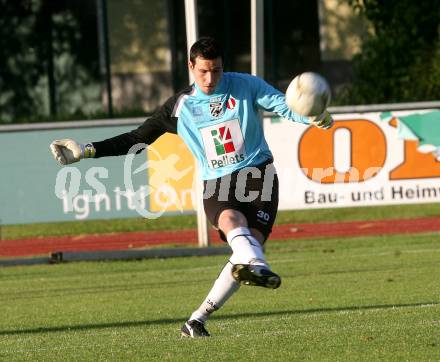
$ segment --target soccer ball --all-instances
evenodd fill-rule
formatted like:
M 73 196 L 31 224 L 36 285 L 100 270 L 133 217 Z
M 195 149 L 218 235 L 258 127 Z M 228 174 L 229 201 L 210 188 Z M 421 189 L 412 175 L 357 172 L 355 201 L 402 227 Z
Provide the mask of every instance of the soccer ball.
M 322 114 L 329 104 L 331 97 L 331 93 L 330 88 L 326 80 L 318 74 L 313 72 L 306 72 L 296 76 L 289 85 L 286 92 L 286 103 L 292 111 L 303 116 L 314 116 Z

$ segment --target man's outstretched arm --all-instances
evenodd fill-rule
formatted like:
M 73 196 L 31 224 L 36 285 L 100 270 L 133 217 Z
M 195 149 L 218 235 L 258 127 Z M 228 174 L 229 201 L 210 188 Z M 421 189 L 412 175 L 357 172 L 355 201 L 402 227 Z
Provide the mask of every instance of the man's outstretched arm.
M 66 139 L 56 140 L 51 143 L 50 149 L 54 157 L 60 164 L 65 165 L 80 161 L 85 158 L 96 158 L 110 156 L 126 155 L 132 146 L 141 143 L 149 145 L 166 132 L 177 133 L 177 118 L 172 116 L 176 101 L 179 99 L 180 93 L 168 99 L 166 103 L 140 126 L 132 131 L 101 141 L 82 144 L 71 139 Z

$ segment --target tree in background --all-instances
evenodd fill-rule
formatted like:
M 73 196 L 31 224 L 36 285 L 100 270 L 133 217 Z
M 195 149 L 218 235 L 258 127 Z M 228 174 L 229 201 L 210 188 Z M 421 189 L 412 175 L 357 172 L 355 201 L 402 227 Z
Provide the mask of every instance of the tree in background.
M 440 96 L 440 0 L 425 0 L 421 1 L 407 0 L 345 0 L 370 22 L 372 33 L 363 42 L 361 53 L 355 56 L 353 60 L 354 79 L 351 85 L 347 87 L 340 97 L 341 101 L 346 104 L 361 104 L 436 100 Z
M 94 2 L 85 0 L 59 0 L 55 1 L 45 0 L 0 0 L 1 13 L 0 18 L 0 123 L 39 121 L 50 115 L 53 120 L 57 114 L 83 112 L 100 110 L 102 106 L 100 96 L 100 81 L 98 63 L 96 13 Z
M 42 72 L 44 71 L 42 62 L 38 62 L 40 48 L 29 44 L 35 44 L 35 39 L 38 35 L 32 31 L 35 26 L 36 21 L 32 4 L 27 1 L 8 1 L 1 1 L 2 14 L 0 20 L 0 117 L 3 122 L 11 122 L 14 116 L 21 113 L 28 114 L 33 110 L 35 98 L 28 90 L 29 85 L 36 85 Z

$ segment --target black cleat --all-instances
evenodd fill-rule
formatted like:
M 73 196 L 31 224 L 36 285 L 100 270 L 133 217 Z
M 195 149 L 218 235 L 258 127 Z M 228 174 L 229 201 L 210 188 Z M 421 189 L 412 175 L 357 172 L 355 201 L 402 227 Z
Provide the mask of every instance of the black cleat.
M 189 320 L 182 326 L 181 331 L 182 336 L 194 338 L 205 337 L 209 337 L 210 335 L 206 329 L 205 328 L 204 323 L 201 322 L 197 320 Z
M 281 277 L 269 269 L 265 267 L 253 265 L 243 264 L 235 264 L 232 268 L 232 274 L 235 280 L 242 284 L 246 285 L 266 287 L 266 288 L 275 289 L 279 287 L 281 283 Z

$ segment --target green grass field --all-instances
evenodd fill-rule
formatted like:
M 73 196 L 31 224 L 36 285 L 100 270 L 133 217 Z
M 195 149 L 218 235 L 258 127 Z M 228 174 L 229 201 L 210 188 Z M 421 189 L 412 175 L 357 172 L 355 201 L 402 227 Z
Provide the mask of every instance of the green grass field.
M 256 360 L 265 361 L 371 361 L 375 360 L 398 361 L 440 361 L 440 234 L 415 235 L 269 242 L 266 252 L 273 268 L 283 276 L 283 284 L 277 291 L 245 286 L 207 323 L 212 338 L 196 340 L 180 337 L 179 328 L 192 311 L 202 301 L 225 260 L 224 256 L 112 262 L 91 262 L 0 268 L 0 295 L 2 316 L 0 320 L 0 360 L 121 360 L 242 361 Z

